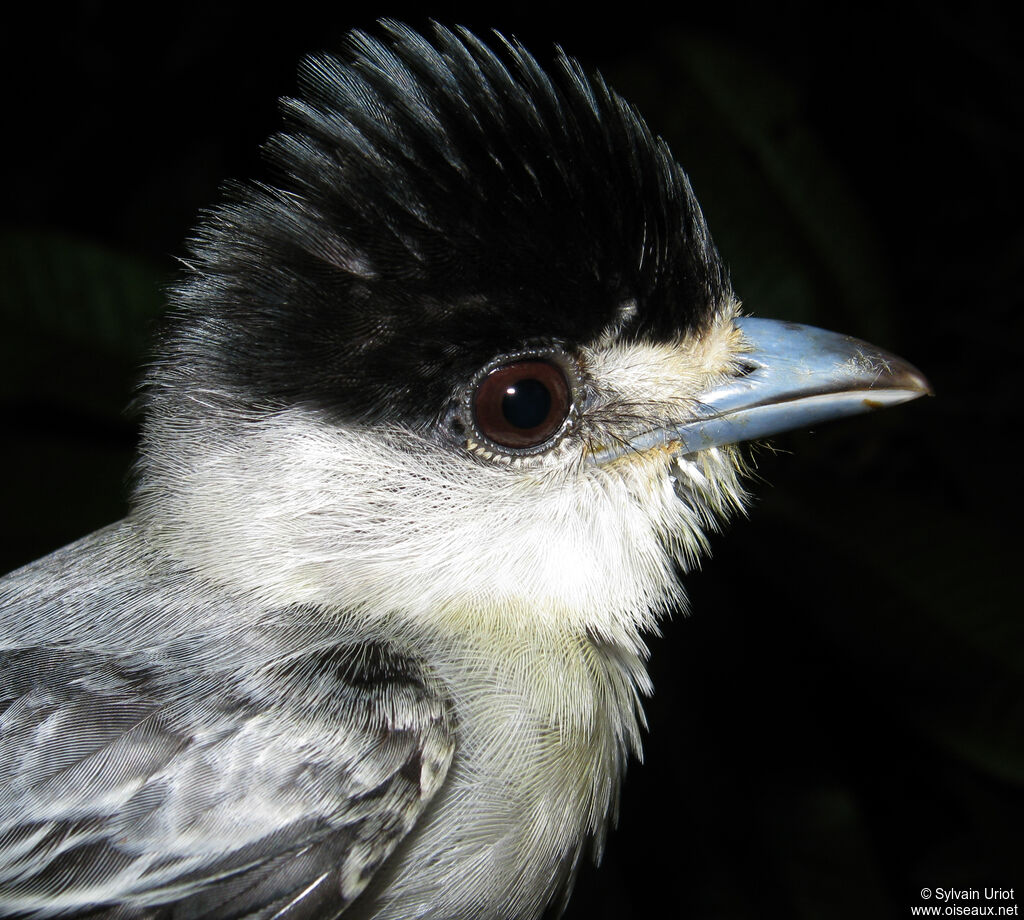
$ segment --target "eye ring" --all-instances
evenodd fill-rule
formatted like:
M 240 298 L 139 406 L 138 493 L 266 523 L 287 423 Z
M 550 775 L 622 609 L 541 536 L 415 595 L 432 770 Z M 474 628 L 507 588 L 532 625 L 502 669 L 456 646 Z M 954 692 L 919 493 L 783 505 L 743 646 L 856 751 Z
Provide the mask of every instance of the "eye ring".
M 550 449 L 571 426 L 576 414 L 576 395 L 578 384 L 572 363 L 558 350 L 524 352 L 505 356 L 490 363 L 477 374 L 467 392 L 464 402 L 465 417 L 477 439 L 498 453 L 515 456 L 538 454 Z

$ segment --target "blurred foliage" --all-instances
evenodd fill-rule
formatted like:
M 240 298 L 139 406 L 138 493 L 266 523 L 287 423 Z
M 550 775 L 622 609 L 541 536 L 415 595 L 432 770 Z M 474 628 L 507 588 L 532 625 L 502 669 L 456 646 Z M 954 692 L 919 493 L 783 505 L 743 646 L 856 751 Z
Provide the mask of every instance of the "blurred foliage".
M 162 308 L 161 274 L 140 259 L 67 236 L 45 232 L 11 231 L 0 233 L 0 365 L 0 409 L 5 420 L 6 435 L 17 448 L 5 453 L 5 509 L 7 522 L 0 539 L 0 562 L 5 571 L 123 515 L 127 476 L 134 455 L 135 425 L 127 413 L 154 321 Z
M 619 831 L 610 835 L 603 867 L 584 865 L 568 917 L 684 916 L 699 919 L 903 917 L 924 886 L 1024 886 L 1024 632 L 1015 565 L 1020 554 L 1013 452 L 992 447 L 1020 419 L 1015 378 L 1024 291 L 1019 203 L 1021 60 L 1006 53 L 998 13 L 984 3 L 967 23 L 921 5 L 890 11 L 882 29 L 873 19 L 820 23 L 804 48 L 795 37 L 813 6 L 773 9 L 686 9 L 705 29 L 645 26 L 646 54 L 631 52 L 634 21 L 593 26 L 605 77 L 639 109 L 685 165 L 748 311 L 833 327 L 905 353 L 931 376 L 938 398 L 812 432 L 794 433 L 757 452 L 752 514 L 714 541 L 714 557 L 687 579 L 694 615 L 668 624 L 651 660 L 655 686 L 645 764 L 629 770 Z M 0 235 L 0 396 L 6 438 L 2 562 L 11 568 L 121 515 L 136 434 L 129 406 L 169 267 L 155 265 L 171 232 L 184 237 L 183 213 L 212 203 L 216 182 L 251 167 L 253 121 L 272 131 L 269 111 L 244 100 L 279 84 L 282 62 L 340 32 L 287 19 L 271 28 L 219 14 L 202 28 L 170 22 L 162 57 L 140 41 L 129 48 L 132 71 L 153 98 L 128 105 L 137 117 L 111 154 L 98 147 L 94 171 L 112 157 L 125 179 L 56 185 L 57 162 L 47 160 L 17 193 L 26 202 L 84 201 L 71 219 L 24 219 Z M 112 76 L 119 61 L 98 27 L 68 40 L 63 52 L 99 64 L 78 90 L 75 133 L 113 117 L 88 79 L 132 93 Z M 557 38 L 585 58 L 581 23 L 553 25 L 544 17 L 498 24 L 525 37 Z M 83 230 L 101 205 L 108 222 L 98 244 Z M 436 12 L 440 19 L 474 22 L 480 14 Z M 194 131 L 165 131 L 162 121 L 197 125 Z M 238 135 L 238 154 L 218 131 Z M 949 60 L 962 69 L 941 77 Z

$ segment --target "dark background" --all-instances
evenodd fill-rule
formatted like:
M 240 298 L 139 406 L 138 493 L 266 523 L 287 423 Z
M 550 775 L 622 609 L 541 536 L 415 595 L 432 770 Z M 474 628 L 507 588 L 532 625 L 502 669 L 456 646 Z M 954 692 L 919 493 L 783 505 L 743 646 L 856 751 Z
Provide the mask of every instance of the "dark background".
M 1012 888 L 1024 898 L 1024 649 L 1017 514 L 1024 243 L 1021 221 L 1024 84 L 1020 30 L 1010 5 L 906 3 L 879 10 L 803 4 L 679 3 L 656 13 L 640 4 L 580 13 L 551 4 L 490 13 L 460 4 L 330 6 L 293 2 L 265 11 L 239 4 L 118 7 L 97 3 L 42 5 L 6 27 L 3 148 L 6 155 L 0 247 L 1 570 L 13 568 L 122 515 L 136 422 L 126 411 L 165 284 L 197 211 L 217 201 L 220 182 L 261 173 L 257 145 L 277 127 L 275 98 L 293 90 L 296 62 L 307 51 L 337 47 L 345 30 L 388 15 L 424 26 L 427 17 L 515 33 L 544 60 L 556 41 L 636 103 L 687 169 L 747 310 L 850 332 L 908 357 L 931 377 L 937 398 L 775 441 L 776 451 L 758 451 L 759 497 L 749 516 L 715 540 L 714 557 L 688 578 L 693 615 L 674 619 L 654 646 L 647 763 L 630 769 L 620 821 L 600 869 L 583 869 L 570 917 L 905 918 L 925 888 Z

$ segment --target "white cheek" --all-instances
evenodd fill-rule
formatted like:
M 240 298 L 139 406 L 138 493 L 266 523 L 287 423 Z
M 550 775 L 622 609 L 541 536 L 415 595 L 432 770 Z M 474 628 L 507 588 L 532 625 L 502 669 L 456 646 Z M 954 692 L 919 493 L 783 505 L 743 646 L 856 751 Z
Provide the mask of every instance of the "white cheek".
M 574 463 L 531 471 L 481 463 L 400 432 L 387 436 L 326 427 L 297 409 L 265 422 L 241 439 L 187 438 L 172 452 L 153 452 L 138 497 L 138 516 L 156 542 L 206 576 L 274 604 L 315 603 L 373 614 L 436 618 L 457 611 L 556 619 L 564 626 L 610 632 L 652 625 L 655 612 L 678 590 L 665 535 L 673 530 L 685 546 L 695 543 L 685 509 L 674 494 L 662 460 L 651 470 L 640 464 L 612 471 Z

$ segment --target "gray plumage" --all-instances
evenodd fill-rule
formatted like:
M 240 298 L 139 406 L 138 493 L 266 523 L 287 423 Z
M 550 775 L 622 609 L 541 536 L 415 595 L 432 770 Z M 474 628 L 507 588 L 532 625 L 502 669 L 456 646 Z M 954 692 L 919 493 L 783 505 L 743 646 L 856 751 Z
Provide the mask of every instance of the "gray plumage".
M 354 898 L 416 820 L 444 777 L 455 745 L 450 705 L 419 664 L 384 643 L 341 646 L 336 630 L 310 609 L 268 610 L 252 621 L 239 621 L 236 608 L 248 600 L 217 593 L 146 549 L 133 526 L 126 522 L 99 532 L 13 575 L 3 582 L 4 651 L 0 651 L 0 899 L 3 914 L 24 909 L 28 916 L 53 916 L 119 892 L 118 904 L 90 917 L 297 918 L 334 916 Z

